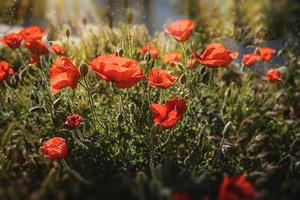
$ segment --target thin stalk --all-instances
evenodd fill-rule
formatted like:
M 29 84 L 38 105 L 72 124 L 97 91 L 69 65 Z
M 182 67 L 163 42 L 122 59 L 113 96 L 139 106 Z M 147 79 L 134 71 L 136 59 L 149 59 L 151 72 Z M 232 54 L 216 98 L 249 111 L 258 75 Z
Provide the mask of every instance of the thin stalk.
M 150 153 L 149 158 L 150 156 L 149 165 L 152 176 L 153 177 L 155 178 L 156 176 L 155 163 L 154 159 L 155 155 L 155 149 L 154 138 L 158 132 L 159 130 L 159 126 L 160 125 L 154 124 L 152 129 L 150 133 L 150 137 L 149 140 L 150 138 L 149 146 L 150 148 L 149 155 Z

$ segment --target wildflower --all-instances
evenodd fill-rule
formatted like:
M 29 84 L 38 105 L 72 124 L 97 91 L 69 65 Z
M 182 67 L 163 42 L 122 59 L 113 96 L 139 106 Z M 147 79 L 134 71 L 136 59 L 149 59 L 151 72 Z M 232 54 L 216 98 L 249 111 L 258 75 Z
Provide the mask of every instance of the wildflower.
M 48 50 L 45 44 L 40 40 L 26 40 L 24 44 L 27 49 L 32 53 L 38 55 L 44 55 L 48 53 Z
M 254 54 L 255 54 L 260 56 L 260 60 L 263 61 L 270 62 L 270 61 L 275 53 L 276 53 L 276 50 L 271 48 L 263 47 L 265 48 L 256 48 L 254 52 Z
M 44 35 L 45 35 L 46 31 L 43 29 L 37 26 L 29 26 L 31 27 L 24 28 L 24 29 L 20 31 L 20 35 L 21 35 L 23 39 L 28 40 L 41 40 Z
M 162 70 L 158 69 L 151 69 L 148 76 L 148 83 L 151 87 L 155 88 L 159 88 L 166 89 L 170 87 L 176 83 L 177 79 L 177 78 L 167 73 Z
M 22 37 L 20 34 L 16 33 L 9 33 L 11 34 L 4 35 L 2 39 L 1 40 L 1 44 L 5 47 L 10 47 L 11 49 L 15 49 L 19 47 L 21 43 L 23 38 Z
M 153 122 L 159 124 L 160 129 L 168 129 L 174 127 L 181 119 L 187 108 L 186 101 L 182 99 L 176 97 L 171 99 L 166 102 L 166 106 L 160 104 L 152 103 L 151 105 L 151 109 L 153 118 Z
M 52 53 L 54 54 L 63 56 L 65 53 L 65 52 L 62 46 L 58 45 L 52 45 L 50 48 Z
M 184 19 L 182 20 L 178 20 L 174 22 L 167 26 L 164 30 L 166 33 L 173 37 L 179 42 L 184 42 L 189 39 L 193 31 L 195 24 L 192 20 Z
M 171 64 L 169 65 L 173 66 L 180 61 L 181 57 L 181 56 L 180 54 L 175 52 L 176 53 L 170 53 L 165 55 L 164 58 L 164 63 L 167 64 Z
M 151 56 L 151 58 L 156 59 L 159 55 L 159 53 L 156 47 L 152 44 L 145 44 L 143 48 L 140 49 L 141 52 L 145 54 L 145 53 L 149 52 Z
M 218 200 L 253 200 L 256 194 L 256 192 L 252 186 L 250 182 L 248 182 L 244 176 L 239 176 L 231 177 L 225 176 L 221 185 L 219 189 Z
M 8 63 L 4 61 L 0 61 L 0 82 L 5 79 L 6 79 L 15 72 L 14 71 L 12 68 L 10 68 Z
M 40 60 L 40 55 L 34 55 L 29 58 L 29 62 L 32 64 L 38 64 Z
M 54 137 L 44 142 L 40 148 L 41 152 L 44 154 L 47 159 L 51 160 L 62 159 L 66 157 L 68 153 L 68 147 L 65 139 L 58 137 Z
M 69 116 L 68 116 L 66 121 L 64 125 L 64 127 L 69 128 L 67 129 L 72 129 L 78 127 L 80 124 L 82 120 L 80 115 L 76 114 L 74 114 Z
M 242 61 L 243 65 L 249 67 L 253 66 L 256 62 L 260 60 L 260 56 L 253 54 L 247 54 L 243 55 Z
M 187 66 L 190 68 L 195 68 L 196 66 L 196 60 L 194 59 L 191 59 L 187 60 Z
M 271 70 L 268 70 L 266 74 L 266 78 L 272 83 L 277 83 L 282 81 L 282 77 L 280 72 L 278 70 L 274 69 L 269 69 Z
M 73 89 L 75 89 L 79 80 L 80 76 L 80 72 L 79 71 L 76 67 L 68 58 L 64 57 L 62 58 L 57 58 L 53 64 L 50 69 L 50 85 L 51 83 L 50 89 L 53 95 L 54 95 L 62 89 L 66 87 L 70 87 Z
M 200 63 L 210 68 L 217 68 L 225 66 L 229 64 L 238 56 L 238 52 L 231 52 L 224 47 L 223 45 L 217 43 L 213 43 L 209 45 L 208 46 L 202 54 L 201 56 L 197 55 L 194 51 L 193 54 L 194 58 Z
M 129 88 L 136 84 L 140 81 L 145 80 L 145 77 L 142 72 L 138 64 L 133 60 L 132 60 L 114 55 L 107 55 L 105 56 L 99 56 L 93 60 L 91 62 L 89 65 L 94 72 L 101 78 L 107 81 L 112 82 L 116 84 L 118 88 Z

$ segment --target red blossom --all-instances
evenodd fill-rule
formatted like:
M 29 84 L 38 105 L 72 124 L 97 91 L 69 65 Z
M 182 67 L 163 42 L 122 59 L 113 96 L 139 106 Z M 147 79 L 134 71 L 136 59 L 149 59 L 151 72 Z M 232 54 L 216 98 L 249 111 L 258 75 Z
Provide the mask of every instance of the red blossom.
M 80 73 L 76 66 L 67 58 L 63 57 L 64 58 L 57 58 L 53 64 L 50 69 L 50 85 L 51 83 L 50 89 L 53 95 L 57 93 L 62 89 L 66 87 L 70 87 L 73 89 L 77 88 L 76 87 L 80 77 Z
M 68 148 L 66 140 L 62 138 L 58 137 L 54 137 L 44 142 L 40 148 L 41 152 L 44 154 L 47 159 L 51 160 L 62 159 L 66 157 L 68 153 Z
M 187 108 L 186 101 L 182 99 L 180 99 L 176 97 L 171 99 L 166 102 L 166 106 L 164 105 L 153 103 L 151 105 L 151 109 L 154 123 L 158 123 L 160 128 L 163 129 L 168 129 L 174 127 L 181 119 Z
M 148 83 L 151 87 L 158 88 L 166 89 L 170 87 L 176 83 L 177 79 L 177 78 L 167 73 L 162 70 L 158 69 L 151 69 L 148 76 Z
M 16 33 L 9 33 L 11 34 L 4 35 L 2 39 L 1 40 L 1 44 L 5 47 L 10 47 L 11 49 L 15 49 L 19 47 L 21 43 L 23 38 L 22 37 L 20 34 Z
M 223 45 L 217 43 L 213 43 L 209 45 L 208 45 L 204 52 L 200 56 L 198 55 L 194 52 L 192 53 L 195 59 L 201 64 L 206 66 L 210 68 L 216 68 L 223 67 L 229 64 L 235 59 L 237 58 L 238 54 L 238 52 L 231 52 L 224 47 Z
M 14 73 L 14 70 L 13 69 L 9 67 L 9 63 L 8 63 L 4 61 L 0 61 L 0 81 L 2 81 L 8 78 L 8 77 Z
M 192 20 L 184 19 L 183 20 L 179 20 L 175 21 L 169 25 L 164 29 L 165 32 L 176 39 L 179 42 L 184 42 L 189 39 L 192 33 L 195 26 L 195 24 Z
M 142 72 L 138 64 L 133 60 L 114 55 L 107 55 L 105 56 L 99 56 L 93 60 L 91 61 L 90 65 L 89 65 L 94 72 L 101 78 L 104 80 L 115 83 L 118 88 L 129 88 L 133 86 L 139 82 L 140 81 L 145 80 L 145 77 Z
M 282 81 L 282 77 L 280 71 L 279 71 L 275 69 L 271 69 L 269 70 L 268 70 L 266 74 L 266 78 L 272 83 L 277 83 Z

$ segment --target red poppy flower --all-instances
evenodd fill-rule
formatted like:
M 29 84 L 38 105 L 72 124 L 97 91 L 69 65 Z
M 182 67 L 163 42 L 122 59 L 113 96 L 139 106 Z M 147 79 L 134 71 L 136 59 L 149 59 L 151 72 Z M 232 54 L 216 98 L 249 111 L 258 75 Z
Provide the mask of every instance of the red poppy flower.
M 151 105 L 151 109 L 153 117 L 153 121 L 154 123 L 158 123 L 160 128 L 163 129 L 168 129 L 174 127 L 181 119 L 187 108 L 186 101 L 182 99 L 176 98 L 172 98 L 166 102 L 166 106 L 158 104 L 152 103 Z
M 187 66 L 190 68 L 195 68 L 196 66 L 196 60 L 194 59 L 191 59 L 187 60 Z
M 173 37 L 179 42 L 184 42 L 189 39 L 193 31 L 195 24 L 192 20 L 189 20 L 186 19 L 182 20 L 178 20 L 172 23 L 165 28 L 164 31 L 168 34 Z
M 8 63 L 4 61 L 0 61 L 0 81 L 1 81 L 8 78 L 8 77 L 14 73 L 14 70 L 11 68 L 10 68 Z
M 169 53 L 171 54 L 166 54 L 164 57 L 164 62 L 165 64 L 169 64 L 173 66 L 174 65 L 178 62 L 180 61 L 181 57 L 182 56 L 178 53 Z
M 223 45 L 217 43 L 213 43 L 209 45 L 208 46 L 202 54 L 201 56 L 198 55 L 194 52 L 192 53 L 195 59 L 199 61 L 198 62 L 210 68 L 217 68 L 225 66 L 229 64 L 238 56 L 238 52 L 231 52 L 224 47 Z
M 149 52 L 151 56 L 151 58 L 156 59 L 158 57 L 159 53 L 156 47 L 152 44 L 145 44 L 143 48 L 140 49 L 142 53 L 146 53 Z
M 254 54 L 259 55 L 261 60 L 263 61 L 270 62 L 270 61 L 275 53 L 276 53 L 276 50 L 275 49 L 264 47 L 266 48 L 256 48 L 254 52 Z
M 282 81 L 282 77 L 280 72 L 279 71 L 275 69 L 270 69 L 272 70 L 268 70 L 266 74 L 267 79 L 272 83 L 277 83 Z
M 44 142 L 40 148 L 41 152 L 45 155 L 47 159 L 51 160 L 62 159 L 66 157 L 68 153 L 68 147 L 65 139 L 58 137 L 54 137 Z
M 75 128 L 79 126 L 81 122 L 81 116 L 77 114 L 74 114 L 69 116 L 68 115 L 67 120 L 64 125 L 66 128 L 71 129 Z
M 114 55 L 108 55 L 106 56 L 99 56 L 92 61 L 91 60 L 90 66 L 93 71 L 99 76 L 103 79 L 110 82 L 114 82 L 119 88 L 129 88 L 136 84 L 140 81 L 145 79 L 145 77 L 142 72 L 138 64 L 133 60 L 132 60 Z
M 2 39 L 1 40 L 1 44 L 5 47 L 10 47 L 11 49 L 15 49 L 19 47 L 23 38 L 22 37 L 20 34 L 15 33 L 11 33 L 11 34 L 4 35 Z
M 51 85 L 50 89 L 53 95 L 54 95 L 62 89 L 66 87 L 70 87 L 74 90 L 77 86 L 78 81 L 80 77 L 80 73 L 79 71 L 74 64 L 70 63 L 72 62 L 67 58 L 57 58 L 53 64 L 50 69 L 50 81 Z
M 173 195 L 173 196 L 172 200 L 191 200 L 191 198 L 188 194 L 181 192 L 175 192 Z
M 162 70 L 158 69 L 151 69 L 148 76 L 148 83 L 151 87 L 158 88 L 166 89 L 170 87 L 176 83 L 177 79 L 177 78 L 167 73 Z
M 34 55 L 29 58 L 29 62 L 32 64 L 38 64 L 40 60 L 40 55 Z
M 48 50 L 44 43 L 40 40 L 26 40 L 24 44 L 27 49 L 34 54 L 39 55 L 44 55 L 48 53 Z
M 253 54 L 247 54 L 243 55 L 242 61 L 243 65 L 249 67 L 253 66 L 256 62 L 260 60 L 260 56 Z
M 252 186 L 250 182 L 248 182 L 244 176 L 239 176 L 231 177 L 225 176 L 221 185 L 219 189 L 218 200 L 251 200 L 255 198 L 256 192 Z
M 64 55 L 65 53 L 65 52 L 62 46 L 58 45 L 52 45 L 50 48 L 52 53 L 56 54 L 57 55 Z
M 24 29 L 20 31 L 20 35 L 21 35 L 23 39 L 28 40 L 41 40 L 44 35 L 45 35 L 46 31 L 43 29 L 37 26 L 29 26 L 31 27 L 24 28 Z

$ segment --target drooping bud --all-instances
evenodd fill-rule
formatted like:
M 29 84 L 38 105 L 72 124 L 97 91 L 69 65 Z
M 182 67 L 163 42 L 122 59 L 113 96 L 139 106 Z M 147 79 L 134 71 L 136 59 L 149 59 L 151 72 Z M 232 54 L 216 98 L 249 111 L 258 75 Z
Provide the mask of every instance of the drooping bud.
M 70 29 L 67 28 L 65 32 L 67 38 L 69 38 L 71 34 L 71 33 Z
M 80 66 L 80 73 L 82 77 L 86 77 L 87 73 L 88 75 L 88 69 L 89 71 L 87 64 L 86 63 L 82 63 Z
M 185 74 L 182 74 L 179 80 L 180 84 L 183 84 L 181 85 L 185 84 L 187 79 Z
M 133 19 L 133 12 L 132 11 L 128 11 L 127 14 L 127 23 L 130 24 L 132 23 Z
M 147 63 L 151 60 L 151 56 L 150 52 L 148 52 L 144 55 L 144 59 Z

